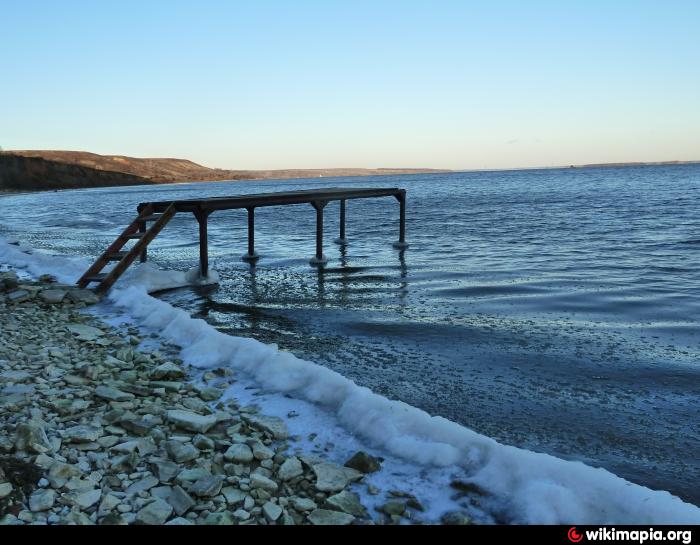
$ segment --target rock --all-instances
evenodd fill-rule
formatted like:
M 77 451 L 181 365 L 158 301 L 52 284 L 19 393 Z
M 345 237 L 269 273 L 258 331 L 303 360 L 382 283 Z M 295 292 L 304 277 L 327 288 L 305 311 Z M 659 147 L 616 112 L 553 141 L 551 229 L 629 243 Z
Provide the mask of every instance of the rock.
M 111 494 L 106 494 L 103 498 L 98 508 L 98 512 L 102 515 L 106 514 L 110 512 L 121 503 L 121 500 L 115 496 Z
M 66 326 L 69 331 L 79 340 L 84 341 L 93 341 L 98 338 L 103 336 L 104 332 L 99 329 L 94 327 L 81 324 L 70 324 Z
M 134 394 L 129 393 L 113 388 L 101 385 L 96 388 L 94 392 L 96 396 L 107 401 L 114 401 L 118 402 L 131 400 L 135 398 Z
M 5 498 L 11 494 L 13 490 L 13 486 L 10 482 L 0 483 L 0 499 L 4 499 Z
M 34 492 L 29 499 L 29 507 L 32 512 L 36 512 L 47 511 L 53 507 L 56 497 L 56 492 L 51 489 L 41 489 Z
M 87 305 L 92 305 L 97 303 L 100 301 L 100 297 L 91 290 L 87 289 L 71 289 L 68 295 L 71 300 L 75 303 L 84 303 Z
M 193 495 L 201 497 L 212 497 L 218 495 L 221 490 L 223 482 L 223 477 L 219 476 L 210 476 L 198 480 L 191 486 L 189 490 Z
M 97 441 L 103 434 L 102 429 L 97 427 L 80 425 L 82 426 L 74 426 L 63 431 L 63 440 L 70 443 L 87 443 Z
M 149 378 L 156 380 L 164 380 L 179 379 L 185 377 L 185 372 L 178 366 L 169 362 L 167 362 L 158 366 L 149 373 Z
M 359 451 L 354 455 L 345 463 L 345 467 L 351 468 L 365 474 L 373 473 L 379 471 L 381 468 L 381 464 L 379 459 L 370 455 L 363 451 Z
M 330 497 L 326 500 L 328 505 L 334 509 L 341 511 L 354 516 L 362 518 L 367 516 L 367 512 L 365 508 L 361 503 L 358 495 L 348 491 L 343 491 Z
M 198 458 L 199 452 L 192 444 L 184 444 L 178 441 L 172 440 L 170 441 L 164 441 L 163 444 L 167 453 L 171 458 L 173 460 L 178 463 L 184 463 Z
M 187 519 L 180 517 L 173 519 L 165 523 L 165 525 L 194 525 L 194 522 L 191 521 Z
M 171 505 L 178 516 L 182 516 L 190 509 L 196 505 L 196 503 L 186 491 L 179 486 L 174 486 L 166 501 Z
M 65 516 L 62 522 L 64 524 L 72 524 L 81 526 L 85 526 L 94 525 L 94 523 L 89 516 L 79 511 L 72 510 L 69 514 Z
M 95 490 L 81 491 L 75 491 L 64 495 L 63 499 L 69 503 L 78 507 L 82 510 L 86 510 L 100 501 L 102 492 L 99 488 Z
M 386 514 L 390 516 L 394 515 L 399 516 L 404 515 L 406 508 L 405 502 L 394 501 L 390 501 L 381 506 L 380 510 Z
M 124 516 L 118 513 L 110 513 L 105 516 L 100 523 L 102 525 L 109 526 L 113 526 L 128 525 L 129 523 L 124 517 Z
M 214 401 L 219 400 L 223 392 L 217 388 L 212 387 L 208 387 L 198 387 L 197 391 L 201 398 L 205 401 Z
M 12 303 L 19 303 L 27 301 L 31 299 L 31 295 L 29 291 L 25 290 L 17 290 L 10 292 L 7 296 L 7 300 Z
M 125 491 L 127 495 L 137 495 L 142 492 L 147 491 L 159 484 L 159 479 L 153 476 L 149 476 L 145 478 L 131 484 Z
M 240 520 L 247 520 L 251 517 L 250 513 L 243 509 L 237 509 L 233 514 L 234 517 Z
M 317 509 L 308 516 L 309 521 L 314 525 L 332 525 L 336 526 L 343 525 L 349 525 L 356 519 L 351 515 L 336 511 L 320 509 Z
M 167 483 L 171 481 L 175 478 L 180 471 L 180 466 L 173 462 L 164 460 L 154 463 L 155 472 L 159 479 L 163 483 Z
M 316 503 L 312 500 L 307 498 L 301 498 L 297 497 L 292 500 L 292 504 L 295 509 L 300 512 L 306 512 L 315 510 L 317 507 Z
M 356 481 L 362 478 L 363 474 L 353 469 L 344 467 L 329 463 L 324 462 L 314 465 L 312 468 L 317 478 L 315 486 L 317 490 L 324 492 L 338 492 L 347 487 L 350 482 Z
M 277 491 L 278 487 L 277 483 L 266 477 L 257 473 L 255 473 L 250 476 L 250 484 L 251 488 L 256 489 L 261 489 L 273 493 Z
M 227 526 L 236 524 L 236 522 L 231 514 L 227 512 L 221 512 L 217 513 L 213 513 L 207 516 L 204 520 L 202 524 L 205 525 L 227 525 Z
M 192 441 L 194 446 L 201 451 L 213 451 L 215 447 L 214 441 L 207 437 L 203 435 L 199 434 L 194 437 Z
M 203 416 L 192 412 L 181 410 L 169 410 L 167 413 L 167 419 L 175 425 L 187 430 L 199 433 L 205 433 L 218 422 L 214 415 Z
M 471 525 L 472 523 L 471 519 L 467 514 L 463 512 L 456 511 L 447 513 L 442 516 L 441 520 L 444 525 Z
M 49 304 L 60 304 L 64 299 L 67 293 L 67 290 L 55 289 L 47 289 L 40 292 L 39 297 L 45 302 Z
M 53 447 L 46 434 L 42 423 L 32 420 L 21 424 L 17 427 L 15 443 L 15 448 L 18 450 L 33 452 L 40 454 L 53 451 Z
M 246 496 L 244 492 L 239 489 L 232 487 L 226 487 L 221 490 L 221 492 L 226 500 L 226 501 L 229 506 L 235 506 L 243 503 Z
M 252 451 L 254 458 L 261 461 L 268 460 L 272 459 L 275 455 L 275 452 L 260 442 L 256 442 L 253 446 Z
M 291 457 L 286 459 L 280 467 L 278 471 L 278 477 L 284 481 L 288 481 L 297 477 L 303 475 L 303 468 L 301 463 L 299 459 L 295 457 Z
M 11 370 L 0 373 L 0 381 L 7 382 L 18 383 L 22 383 L 27 381 L 32 378 L 32 374 L 25 371 L 14 371 Z
M 136 515 L 135 521 L 137 524 L 150 525 L 163 525 L 171 515 L 173 511 L 173 507 L 168 503 L 159 499 L 157 499 L 141 509 Z
M 278 505 L 268 501 L 268 502 L 263 505 L 262 510 L 264 515 L 269 522 L 275 522 L 281 517 L 282 513 L 282 508 Z
M 211 477 L 212 473 L 208 470 L 201 467 L 193 467 L 195 468 L 183 470 L 178 473 L 176 481 L 179 483 L 188 482 L 193 482 L 207 477 Z
M 242 463 L 247 463 L 251 462 L 254 458 L 253 452 L 247 445 L 243 444 L 233 444 L 224 454 L 224 459 L 231 462 Z
M 75 466 L 56 461 L 52 463 L 49 469 L 47 478 L 50 484 L 53 488 L 61 488 L 72 478 L 80 476 L 82 473 L 79 468 L 75 467 Z
M 259 415 L 244 415 L 243 419 L 246 423 L 255 428 L 268 433 L 276 440 L 283 440 L 288 438 L 288 430 L 284 421 L 281 418 Z

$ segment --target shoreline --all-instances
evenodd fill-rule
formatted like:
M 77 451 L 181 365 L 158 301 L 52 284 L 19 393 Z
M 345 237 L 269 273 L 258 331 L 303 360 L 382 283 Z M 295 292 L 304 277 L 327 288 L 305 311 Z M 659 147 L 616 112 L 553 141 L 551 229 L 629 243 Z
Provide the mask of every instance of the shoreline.
M 5 334 L 0 342 L 0 508 L 0 524 L 242 524 L 407 524 L 422 508 L 417 498 L 400 491 L 378 511 L 370 512 L 350 487 L 370 472 L 381 471 L 381 461 L 359 451 L 344 467 L 318 457 L 289 452 L 296 445 L 282 419 L 261 414 L 256 406 L 240 407 L 235 400 L 220 401 L 221 395 L 236 379 L 235 371 L 225 368 L 212 369 L 195 378 L 174 354 L 177 349 L 157 339 L 160 350 L 138 348 L 146 341 L 136 326 L 120 331 L 84 311 L 99 300 L 91 291 L 57 284 L 45 276 L 38 281 L 22 281 L 13 271 L 0 273 L 0 323 Z M 445 523 L 470 523 L 464 513 L 450 513 Z
M 665 491 L 648 489 L 600 468 L 502 444 L 471 429 L 378 394 L 321 365 L 295 357 L 292 353 L 248 338 L 228 335 L 147 293 L 166 284 L 186 286 L 186 274 L 149 268 L 104 299 L 107 304 L 93 309 L 102 323 L 123 327 L 124 323 L 135 325 L 143 335 L 170 345 L 191 370 L 200 369 L 199 378 L 218 370 L 232 370 L 234 378 L 224 397 L 263 407 L 266 413 L 285 421 L 292 434 L 307 458 L 317 455 L 339 467 L 361 450 L 380 458 L 383 470 L 365 476 L 354 490 L 360 494 L 362 504 L 381 514 L 377 524 L 388 522 L 384 517 L 386 504 L 403 503 L 405 522 L 435 523 L 524 524 L 672 524 L 684 524 L 700 522 L 700 509 Z M 86 264 L 57 256 L 50 256 L 0 240 L 0 262 L 38 277 L 49 270 L 64 282 L 71 283 L 82 273 Z M 419 502 L 413 512 L 407 502 L 413 500 Z M 546 492 L 552 487 L 561 492 L 552 496 Z

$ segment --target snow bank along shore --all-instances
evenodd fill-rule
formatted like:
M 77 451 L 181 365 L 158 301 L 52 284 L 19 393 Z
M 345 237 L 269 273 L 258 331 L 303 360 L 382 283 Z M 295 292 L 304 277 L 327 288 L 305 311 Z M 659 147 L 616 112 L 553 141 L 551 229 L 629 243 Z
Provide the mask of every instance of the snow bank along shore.
M 442 491 L 445 506 L 459 505 L 464 517 L 471 516 L 482 522 L 608 524 L 659 524 L 700 523 L 700 509 L 662 491 L 654 491 L 628 482 L 604 470 L 504 445 L 440 417 L 434 417 L 406 404 L 381 397 L 326 368 L 297 358 L 277 348 L 250 339 L 231 337 L 217 331 L 205 322 L 148 295 L 149 291 L 186 284 L 194 277 L 174 272 L 163 273 L 143 265 L 109 294 L 109 304 L 131 318 L 138 326 L 157 332 L 163 340 L 181 348 L 180 356 L 185 364 L 210 372 L 235 372 L 268 391 L 312 403 L 326 414 L 331 414 L 337 426 L 366 445 L 368 451 L 380 454 L 387 460 L 400 460 L 416 474 L 453 474 L 462 477 L 451 487 L 447 484 Z M 0 241 L 0 263 L 23 268 L 35 276 L 49 271 L 63 282 L 73 282 L 87 265 L 79 260 L 48 256 Z M 412 498 L 398 498 L 400 506 L 386 508 L 397 518 L 399 509 L 420 519 L 420 510 L 411 508 Z M 302 462 L 301 466 L 313 472 L 313 466 Z M 439 499 L 431 492 L 430 500 L 440 504 Z M 426 512 L 434 514 L 428 504 Z

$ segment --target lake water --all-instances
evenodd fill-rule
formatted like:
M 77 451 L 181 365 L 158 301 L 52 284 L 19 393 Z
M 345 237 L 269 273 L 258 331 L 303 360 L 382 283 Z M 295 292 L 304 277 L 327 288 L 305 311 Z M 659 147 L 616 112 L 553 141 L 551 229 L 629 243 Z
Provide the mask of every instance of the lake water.
M 326 207 L 326 268 L 320 272 L 308 265 L 314 251 L 315 212 L 309 205 L 262 209 L 256 211 L 256 248 L 263 258 L 253 270 L 239 259 L 246 250 L 246 211 L 217 212 L 209 219 L 210 264 L 223 278 L 220 287 L 180 289 L 160 294 L 161 298 L 200 317 L 229 334 L 254 337 L 331 368 L 389 398 L 402 400 L 507 443 L 603 467 L 634 482 L 668 491 L 700 505 L 700 272 L 700 164 L 662 167 L 566 169 L 382 177 L 195 184 L 72 191 L 14 196 L 0 199 L 0 236 L 13 236 L 50 253 L 96 257 L 133 218 L 138 202 L 329 187 L 399 187 L 407 189 L 407 237 L 411 248 L 401 253 L 390 246 L 398 237 L 398 203 L 392 198 L 348 202 L 347 232 L 351 244 L 345 249 L 331 243 L 338 230 L 338 203 Z M 189 270 L 198 260 L 197 226 L 193 216 L 178 215 L 152 245 L 149 258 L 161 268 Z

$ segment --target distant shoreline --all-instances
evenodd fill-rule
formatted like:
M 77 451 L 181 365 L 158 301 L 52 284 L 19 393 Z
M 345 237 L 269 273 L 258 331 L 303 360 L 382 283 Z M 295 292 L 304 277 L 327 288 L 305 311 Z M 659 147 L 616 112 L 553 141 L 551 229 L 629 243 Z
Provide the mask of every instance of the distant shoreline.
M 694 161 L 677 161 L 599 163 L 576 165 L 487 169 L 448 170 L 423 168 L 375 168 L 294 169 L 274 170 L 234 170 L 212 169 L 183 159 L 163 158 L 154 159 L 99 155 L 86 152 L 60 151 L 2 151 L 0 155 L 0 196 L 34 192 L 115 187 L 164 185 L 209 182 L 267 181 L 320 179 L 325 178 L 441 174 L 480 172 L 509 172 L 543 170 L 600 168 L 620 168 L 658 166 L 674 166 L 700 164 L 700 160 Z

